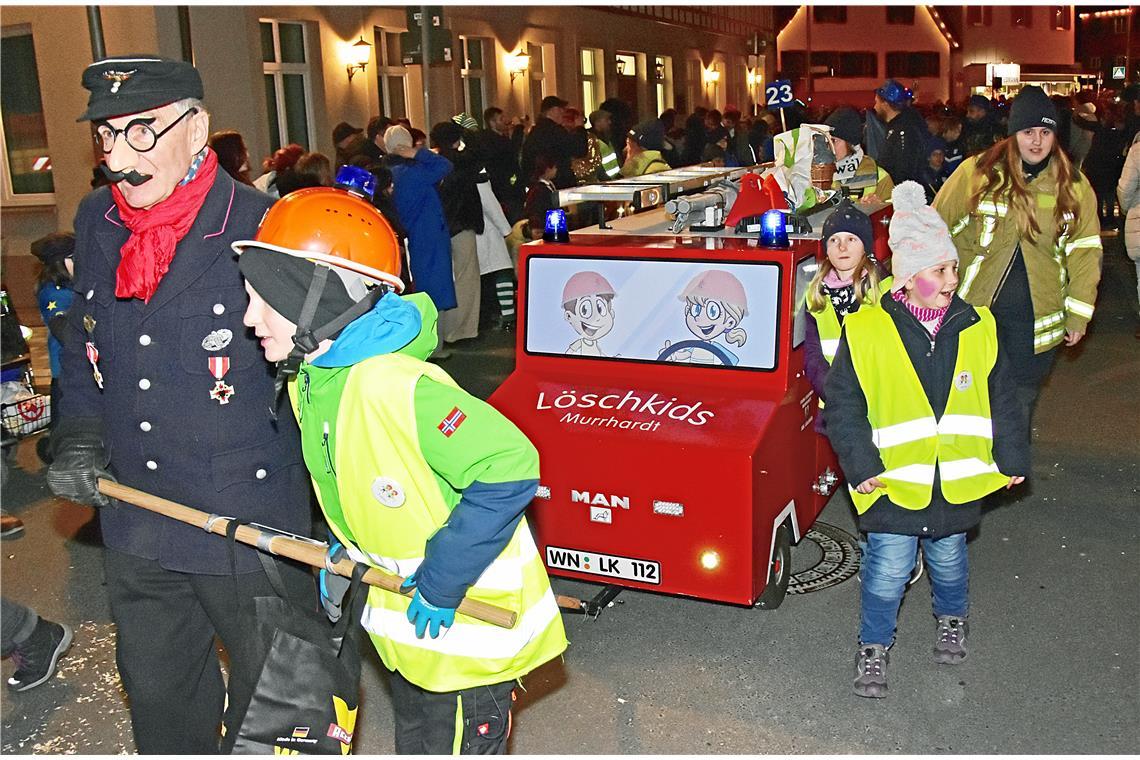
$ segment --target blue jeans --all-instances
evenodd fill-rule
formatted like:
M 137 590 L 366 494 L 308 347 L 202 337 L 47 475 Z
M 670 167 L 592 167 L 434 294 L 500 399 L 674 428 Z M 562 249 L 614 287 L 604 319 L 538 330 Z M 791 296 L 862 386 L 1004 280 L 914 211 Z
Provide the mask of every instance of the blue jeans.
M 861 607 L 860 643 L 890 646 L 894 639 L 898 612 L 906 586 L 915 563 L 918 541 L 922 540 L 926 567 L 931 582 L 934 615 L 965 617 L 968 612 L 968 565 L 965 533 L 954 534 L 940 539 L 882 533 L 867 533 L 860 572 L 862 602 Z

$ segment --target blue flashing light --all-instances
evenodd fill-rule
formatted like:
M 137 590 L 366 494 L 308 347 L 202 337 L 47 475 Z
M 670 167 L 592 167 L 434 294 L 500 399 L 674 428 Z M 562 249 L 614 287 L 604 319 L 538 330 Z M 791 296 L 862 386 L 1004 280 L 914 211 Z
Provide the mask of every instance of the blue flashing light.
M 371 202 L 373 200 L 376 187 L 376 176 L 364 168 L 350 165 L 345 165 L 339 169 L 334 181 L 334 186 L 361 197 Z
M 781 210 L 772 209 L 764 213 L 761 218 L 760 244 L 765 247 L 774 248 L 785 248 L 790 246 L 787 230 L 785 214 Z
M 565 211 L 561 208 L 548 210 L 545 216 L 545 228 L 543 238 L 545 242 L 555 242 L 564 243 L 569 242 L 568 228 Z

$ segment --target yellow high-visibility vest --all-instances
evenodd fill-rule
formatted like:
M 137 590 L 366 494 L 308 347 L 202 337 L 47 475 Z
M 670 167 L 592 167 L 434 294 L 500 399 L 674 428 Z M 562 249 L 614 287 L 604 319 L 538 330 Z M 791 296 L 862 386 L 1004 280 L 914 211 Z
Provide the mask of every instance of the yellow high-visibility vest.
M 330 527 L 353 559 L 408 577 L 423 563 L 426 542 L 451 516 L 439 483 L 420 450 L 413 399 L 416 385 L 422 375 L 453 387 L 455 383 L 444 370 L 403 354 L 377 355 L 351 367 L 336 413 L 337 442 L 333 465 L 341 514 L 337 515 L 316 488 Z M 515 611 L 518 620 L 512 629 L 504 629 L 457 612 L 454 625 L 438 638 L 418 638 L 406 617 L 411 598 L 371 587 L 361 621 L 385 665 L 418 686 L 432 692 L 449 692 L 518 679 L 563 652 L 567 645 L 563 623 L 546 572 L 524 517 L 507 546 L 467 591 L 466 597 Z M 290 387 L 295 412 L 299 406 L 295 387 Z
M 996 322 L 988 309 L 975 306 L 981 321 L 961 331 L 950 396 L 941 419 L 936 419 L 894 322 L 884 309 L 861 309 L 845 318 L 845 327 L 853 365 L 867 402 L 874 443 L 886 468 L 877 478 L 884 483 L 886 496 L 897 506 L 913 510 L 925 509 L 931 501 L 936 468 L 940 476 L 943 497 L 953 505 L 977 500 L 1007 484 L 1009 478 L 998 471 L 992 455 L 993 433 L 988 383 L 997 355 Z M 857 513 L 864 514 L 884 493 L 882 488 L 863 495 L 848 485 Z

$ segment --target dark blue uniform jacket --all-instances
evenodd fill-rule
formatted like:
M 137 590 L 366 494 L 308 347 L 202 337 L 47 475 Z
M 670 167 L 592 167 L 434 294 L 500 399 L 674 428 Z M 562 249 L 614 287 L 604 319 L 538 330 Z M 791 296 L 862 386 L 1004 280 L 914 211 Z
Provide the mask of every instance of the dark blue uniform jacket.
M 122 223 L 108 187 L 96 190 L 84 199 L 76 215 L 75 300 L 68 316 L 68 336 L 63 349 L 61 420 L 78 420 L 100 424 L 113 475 L 122 483 L 214 514 L 234 516 L 305 535 L 310 531 L 309 487 L 295 422 L 286 408 L 273 423 L 274 374 L 252 332 L 241 324 L 248 299 L 230 242 L 253 237 L 262 217 L 274 200 L 219 171 L 193 226 L 179 244 L 170 268 L 150 302 L 115 297 L 116 269 L 129 231 Z M 116 503 L 99 511 L 106 547 L 144 558 L 158 560 L 166 569 L 203 574 L 230 573 L 229 557 L 224 538 L 127 504 Z M 229 367 L 222 379 L 235 390 L 225 405 L 209 395 L 216 383 L 209 357 L 229 358 Z M 88 340 L 96 346 L 104 387 L 99 390 L 85 349 Z M 258 568 L 253 550 L 238 546 L 238 572 Z

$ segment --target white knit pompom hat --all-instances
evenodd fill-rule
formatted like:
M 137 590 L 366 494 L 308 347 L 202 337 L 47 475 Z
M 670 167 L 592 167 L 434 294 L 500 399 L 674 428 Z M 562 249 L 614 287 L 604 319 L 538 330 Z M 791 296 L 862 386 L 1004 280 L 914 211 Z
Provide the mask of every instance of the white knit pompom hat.
M 915 181 L 905 181 L 894 188 L 892 195 L 893 214 L 889 227 L 889 246 L 892 252 L 891 266 L 893 277 L 892 292 L 900 291 L 911 277 L 923 270 L 948 261 L 957 261 L 959 257 L 946 224 L 936 211 L 926 203 L 925 189 Z

